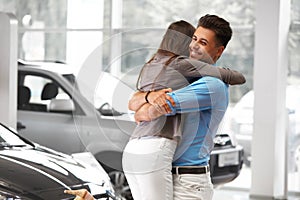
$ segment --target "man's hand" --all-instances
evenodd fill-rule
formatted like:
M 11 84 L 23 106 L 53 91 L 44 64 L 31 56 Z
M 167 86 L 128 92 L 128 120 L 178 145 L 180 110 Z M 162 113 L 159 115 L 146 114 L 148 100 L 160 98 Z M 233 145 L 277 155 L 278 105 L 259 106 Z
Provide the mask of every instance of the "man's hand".
M 166 88 L 168 89 L 164 89 L 156 91 L 150 92 L 147 98 L 149 103 L 154 106 L 154 107 L 159 113 L 163 113 L 164 114 L 169 113 L 172 111 L 167 102 L 168 101 L 170 102 L 172 106 L 175 106 L 175 103 L 173 99 L 168 95 L 165 93 L 172 92 L 172 89 L 170 88 Z

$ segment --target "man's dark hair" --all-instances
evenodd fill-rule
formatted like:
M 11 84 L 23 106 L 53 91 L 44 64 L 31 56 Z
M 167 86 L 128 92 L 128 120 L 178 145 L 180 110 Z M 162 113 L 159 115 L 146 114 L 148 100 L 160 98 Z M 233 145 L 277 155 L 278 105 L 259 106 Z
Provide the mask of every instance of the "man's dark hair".
M 217 41 L 216 42 L 224 46 L 225 49 L 232 36 L 232 30 L 230 26 L 230 23 L 226 21 L 226 20 L 215 15 L 211 15 L 207 14 L 199 19 L 197 28 L 198 27 L 201 27 L 200 26 L 204 28 L 209 29 L 215 32 L 216 37 Z

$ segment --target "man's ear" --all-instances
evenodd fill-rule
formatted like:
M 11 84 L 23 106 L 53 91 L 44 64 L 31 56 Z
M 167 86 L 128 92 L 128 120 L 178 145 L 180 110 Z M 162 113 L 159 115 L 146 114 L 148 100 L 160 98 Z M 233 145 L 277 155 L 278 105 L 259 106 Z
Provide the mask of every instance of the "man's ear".
M 223 45 L 221 46 L 219 46 L 217 52 L 217 57 L 220 58 L 225 48 Z

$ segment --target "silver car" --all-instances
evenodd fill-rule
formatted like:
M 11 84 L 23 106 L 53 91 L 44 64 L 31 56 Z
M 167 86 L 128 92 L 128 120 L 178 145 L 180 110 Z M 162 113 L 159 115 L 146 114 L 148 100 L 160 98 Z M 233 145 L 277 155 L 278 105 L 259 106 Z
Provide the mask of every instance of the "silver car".
M 131 198 L 130 190 L 123 175 L 121 162 L 123 150 L 128 141 L 135 126 L 133 118 L 133 113 L 121 109 L 114 103 L 114 108 L 110 107 L 112 98 L 117 99 L 114 95 L 109 94 L 110 89 L 116 82 L 110 80 L 114 77 L 109 78 L 109 74 L 103 72 L 107 78 L 102 78 L 97 89 L 95 98 L 93 103 L 89 101 L 83 95 L 83 91 L 80 90 L 71 69 L 67 70 L 68 66 L 64 64 L 54 63 L 24 63 L 19 62 L 18 73 L 18 128 L 20 134 L 41 144 L 69 154 L 79 152 L 90 151 L 101 164 L 108 172 L 115 187 L 115 192 L 128 199 Z M 215 142 L 215 148 L 212 154 L 211 159 L 212 181 L 216 184 L 226 183 L 234 179 L 239 175 L 243 162 L 243 149 L 232 141 L 229 135 L 223 133 L 217 136 Z M 118 85 L 120 93 L 129 90 L 134 91 L 124 84 L 122 87 Z M 119 102 L 127 102 L 128 95 L 119 97 Z M 130 95 L 128 91 L 125 94 Z

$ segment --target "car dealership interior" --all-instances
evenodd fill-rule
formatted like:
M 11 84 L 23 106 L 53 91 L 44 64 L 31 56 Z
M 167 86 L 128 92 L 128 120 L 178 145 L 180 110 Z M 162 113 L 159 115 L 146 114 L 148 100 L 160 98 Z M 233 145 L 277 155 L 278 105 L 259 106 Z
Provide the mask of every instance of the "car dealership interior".
M 37 143 L 44 152 L 57 152 L 53 157 L 63 154 L 62 158 L 43 162 L 45 166 L 64 159 L 71 163 L 83 162 L 86 169 L 95 170 L 90 172 L 101 174 L 101 180 L 89 179 L 79 182 L 98 199 L 115 199 L 130 200 L 132 197 L 122 169 L 122 152 L 135 125 L 133 111 L 129 110 L 127 104 L 129 99 L 136 90 L 136 84 L 141 68 L 154 54 L 166 29 L 172 21 L 185 20 L 196 26 L 200 17 L 209 14 L 217 15 L 227 20 L 232 28 L 233 36 L 216 65 L 229 68 L 241 72 L 246 78 L 245 84 L 229 86 L 229 105 L 215 137 L 214 146 L 210 159 L 210 167 L 214 191 L 213 200 L 300 199 L 300 0 L 266 0 L 262 1 L 248 0 L 176 0 L 170 1 L 158 0 L 0 0 L 0 123 L 0 158 L 5 158 L 5 163 L 12 161 L 5 151 L 20 149 L 21 140 L 15 148 L 8 144 L 13 137 L 8 134 L 18 134 L 27 141 L 33 141 L 26 144 L 32 146 Z M 59 196 L 60 189 L 54 194 L 39 192 L 32 192 L 32 196 L 25 196 L 24 187 L 10 191 L 5 186 L 11 184 L 4 175 L 0 173 L 0 199 L 67 199 L 67 196 Z M 65 188 L 78 189 L 75 183 L 66 181 L 53 176 L 54 180 Z M 30 156 L 23 153 L 18 159 Z M 45 185 L 52 182 L 45 179 Z M 44 171 L 43 167 L 34 171 Z M 14 164 L 22 161 L 15 159 Z

